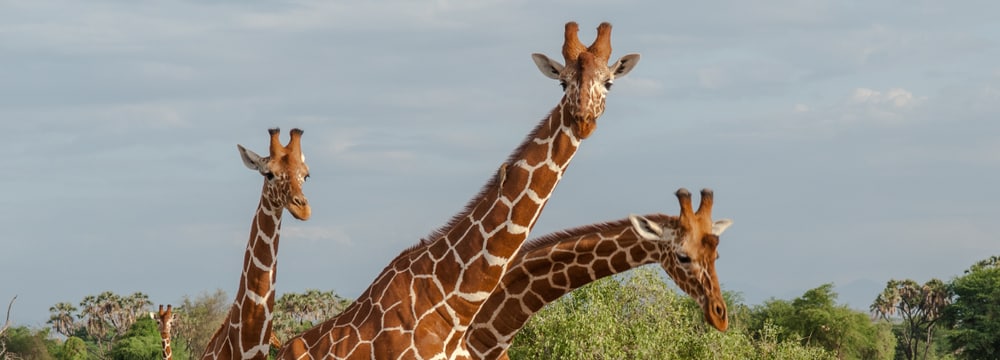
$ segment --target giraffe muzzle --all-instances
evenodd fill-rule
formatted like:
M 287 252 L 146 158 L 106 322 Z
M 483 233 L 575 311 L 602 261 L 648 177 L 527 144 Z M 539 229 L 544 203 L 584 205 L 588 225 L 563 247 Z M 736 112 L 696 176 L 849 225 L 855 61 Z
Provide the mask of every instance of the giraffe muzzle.
M 304 221 L 309 219 L 311 215 L 311 208 L 307 200 L 303 197 L 293 197 L 287 207 L 288 211 L 292 214 L 292 216 L 299 220 Z
M 725 303 L 720 300 L 714 300 L 709 302 L 705 309 L 705 315 L 707 322 L 720 331 L 726 331 L 728 328 L 728 318 Z

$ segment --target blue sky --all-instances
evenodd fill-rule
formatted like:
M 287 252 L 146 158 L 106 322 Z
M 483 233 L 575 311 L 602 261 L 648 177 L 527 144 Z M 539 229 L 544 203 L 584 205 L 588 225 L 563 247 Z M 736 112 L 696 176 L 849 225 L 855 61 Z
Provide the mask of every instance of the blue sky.
M 308 223 L 286 217 L 279 258 L 278 292 L 318 288 L 356 297 L 393 257 L 457 213 L 534 125 L 555 105 L 562 93 L 557 83 L 541 75 L 529 58 L 534 51 L 558 57 L 564 22 L 579 21 L 585 43 L 601 20 L 613 23 L 613 58 L 635 51 L 643 55 L 634 71 L 616 82 L 596 132 L 582 146 L 532 234 L 537 236 L 568 227 L 627 217 L 631 213 L 677 213 L 674 189 L 712 187 L 716 192 L 715 216 L 735 219 L 720 245 L 719 275 L 725 289 L 739 291 L 753 304 L 769 297 L 790 298 L 829 281 L 836 284 L 843 300 L 864 309 L 889 278 L 950 279 L 976 261 L 1000 252 L 995 222 L 1000 211 L 1000 47 L 999 4 L 986 1 L 766 1 L 762 2 L 588 1 L 173 1 L 0 1 L 0 121 L 7 136 L 0 144 L 7 176 L 1 177 L 0 300 L 20 295 L 12 317 L 18 324 L 42 326 L 52 305 L 108 290 L 124 294 L 142 290 L 156 303 L 178 303 L 182 297 L 222 289 L 233 295 L 262 178 L 242 166 L 235 144 L 266 152 L 268 127 L 304 128 L 303 146 L 312 175 L 304 190 L 314 208 Z

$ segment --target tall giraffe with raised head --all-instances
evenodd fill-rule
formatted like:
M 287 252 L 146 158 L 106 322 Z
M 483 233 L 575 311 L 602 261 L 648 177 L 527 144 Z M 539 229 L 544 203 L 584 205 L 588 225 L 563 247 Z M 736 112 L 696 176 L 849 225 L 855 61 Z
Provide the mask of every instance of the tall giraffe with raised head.
M 167 305 L 165 310 L 164 305 L 159 305 L 159 310 L 156 319 L 158 326 L 158 330 L 161 336 L 162 354 L 164 360 L 172 360 L 171 337 L 171 331 L 173 318 L 172 305 Z
M 595 280 L 647 264 L 659 263 L 672 279 L 701 306 L 707 322 L 722 332 L 728 328 L 728 318 L 714 264 L 718 256 L 719 237 L 732 223 L 728 218 L 712 222 L 713 193 L 707 189 L 701 191 L 701 204 L 696 212 L 692 210 L 691 195 L 685 188 L 676 192 L 681 208 L 680 217 L 658 214 L 639 216 L 633 215 L 626 219 L 576 228 L 549 235 L 527 242 L 513 260 L 497 288 L 485 302 L 466 335 L 466 344 L 473 360 L 506 359 L 506 353 L 515 335 L 533 315 L 547 304 L 572 291 Z
M 597 38 L 591 46 L 584 46 L 577 37 L 578 25 L 572 22 L 566 24 L 563 51 L 565 66 L 540 54 L 533 54 L 534 62 L 544 74 L 561 82 L 565 92 L 559 104 L 528 136 L 466 207 L 443 227 L 392 260 L 364 293 L 341 314 L 286 342 L 278 357 L 282 359 L 437 359 L 453 358 L 464 354 L 464 334 L 477 311 L 496 286 L 506 269 L 507 263 L 524 241 L 582 141 L 592 133 L 605 107 L 605 97 L 614 79 L 626 75 L 640 59 L 637 54 L 626 55 L 609 66 L 611 25 L 605 22 L 599 26 Z
M 231 360 L 236 359 L 267 359 L 272 331 L 272 320 L 274 305 L 274 289 L 282 212 L 286 209 L 297 219 L 305 221 L 311 216 L 311 209 L 302 191 L 302 185 L 310 175 L 300 144 L 303 130 L 295 129 L 290 130 L 290 141 L 284 146 L 279 139 L 280 131 L 275 128 L 269 130 L 270 138 L 269 156 L 262 157 L 240 145 L 238 149 L 245 166 L 260 173 L 265 178 L 259 204 L 251 224 L 249 240 L 246 248 L 239 285 L 234 302 L 224 322 L 211 339 L 202 356 L 203 359 Z

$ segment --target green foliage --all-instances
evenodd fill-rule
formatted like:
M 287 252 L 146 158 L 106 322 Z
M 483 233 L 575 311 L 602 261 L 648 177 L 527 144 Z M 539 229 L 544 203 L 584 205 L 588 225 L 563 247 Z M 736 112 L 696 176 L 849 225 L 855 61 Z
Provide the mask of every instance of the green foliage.
M 159 334 L 155 320 L 147 317 L 137 320 L 129 330 L 120 340 L 116 342 L 110 354 L 111 360 L 156 360 L 162 358 L 162 349 L 161 338 Z
M 11 327 L 6 330 L 3 335 L 6 348 L 6 354 L 0 348 L 0 358 L 15 358 L 45 360 L 53 359 L 48 350 L 50 341 L 48 329 L 44 329 L 33 331 L 23 325 L 18 327 Z
M 756 340 L 734 325 L 725 334 L 705 325 L 700 309 L 692 300 L 671 290 L 655 268 L 644 267 L 633 271 L 623 278 L 610 277 L 596 281 L 557 300 L 535 315 L 517 335 L 508 353 L 511 359 L 808 359 L 832 358 L 821 349 L 804 347 L 794 342 L 781 342 L 777 340 L 778 330 L 772 325 L 767 326 L 761 340 Z
M 73 336 L 66 339 L 66 341 L 60 346 L 55 349 L 49 351 L 59 360 L 84 360 L 88 359 L 88 354 L 87 345 L 81 338 Z
M 775 336 L 778 341 L 797 341 L 804 345 L 819 346 L 835 354 L 840 359 L 893 359 L 895 355 L 895 339 L 888 324 L 873 324 L 867 315 L 836 303 L 837 294 L 833 290 L 833 284 L 825 284 L 807 291 L 802 296 L 790 301 L 772 299 L 753 309 L 749 318 L 748 327 L 759 340 L 768 322 L 773 323 L 777 327 Z
M 952 329 L 946 336 L 950 349 L 961 359 L 1000 359 L 1000 256 L 994 256 L 971 266 L 963 276 L 953 279 L 949 287 L 955 298 L 954 303 L 945 309 L 945 322 Z
M 869 338 L 871 347 L 861 350 L 862 359 L 869 359 L 890 360 L 895 358 L 897 354 L 897 339 L 892 330 L 892 324 L 885 321 L 878 321 L 874 327 L 874 335 Z

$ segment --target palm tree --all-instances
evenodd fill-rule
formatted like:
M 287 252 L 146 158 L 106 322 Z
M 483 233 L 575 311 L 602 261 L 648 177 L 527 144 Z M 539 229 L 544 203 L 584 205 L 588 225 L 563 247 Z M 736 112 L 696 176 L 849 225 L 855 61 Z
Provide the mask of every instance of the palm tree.
M 120 333 L 123 334 L 132 326 L 139 317 L 148 313 L 149 308 L 152 304 L 147 295 L 141 292 L 136 292 L 129 296 L 120 299 L 120 307 L 118 316 L 120 321 Z
M 78 309 L 68 302 L 61 302 L 56 304 L 49 309 L 51 315 L 47 323 L 52 325 L 56 332 L 67 337 L 73 336 L 78 327 L 74 320 L 73 315 Z
M 888 282 L 886 288 L 878 296 L 870 307 L 873 315 L 889 321 L 898 314 L 903 326 L 902 340 L 906 347 L 905 355 L 908 360 L 917 360 L 917 348 L 920 334 L 925 334 L 922 339 L 925 343 L 923 359 L 927 358 L 929 348 L 933 338 L 934 328 L 941 315 L 944 308 L 951 303 L 951 295 L 944 283 L 938 279 L 933 279 L 922 285 L 909 279 L 899 281 L 893 279 Z

